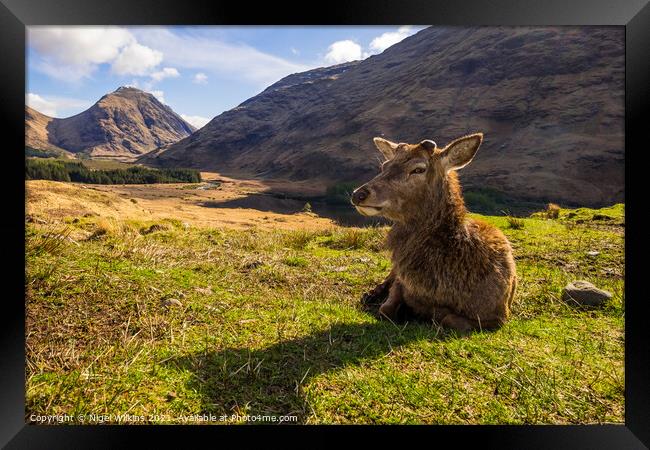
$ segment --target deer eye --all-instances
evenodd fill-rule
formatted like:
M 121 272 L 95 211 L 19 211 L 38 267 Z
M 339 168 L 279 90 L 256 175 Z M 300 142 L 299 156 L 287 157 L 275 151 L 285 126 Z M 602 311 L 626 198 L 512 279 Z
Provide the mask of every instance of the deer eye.
M 426 170 L 426 168 L 422 167 L 418 167 L 414 169 L 409 173 L 412 174 L 420 174 L 425 172 Z

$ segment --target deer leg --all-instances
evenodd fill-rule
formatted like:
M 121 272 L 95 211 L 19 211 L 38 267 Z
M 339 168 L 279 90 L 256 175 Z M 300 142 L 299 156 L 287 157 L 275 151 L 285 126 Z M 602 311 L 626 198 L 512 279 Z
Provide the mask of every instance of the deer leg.
M 474 322 L 462 316 L 458 315 L 454 313 L 447 313 L 440 321 L 440 323 L 443 327 L 452 329 L 462 334 L 467 334 L 471 331 L 476 328 Z
M 386 299 L 389 295 L 389 291 L 395 279 L 394 271 L 391 271 L 387 278 L 373 289 L 362 296 L 361 302 L 364 304 L 375 304 L 380 303 Z
M 403 303 L 403 289 L 401 283 L 396 279 L 392 284 L 389 291 L 387 300 L 380 306 L 379 310 L 380 316 L 383 316 L 391 320 L 397 320 L 397 313 Z
M 433 309 L 431 316 L 431 319 L 436 322 L 441 323 L 444 318 L 450 314 L 453 314 L 453 312 L 450 308 L 442 306 L 435 306 Z

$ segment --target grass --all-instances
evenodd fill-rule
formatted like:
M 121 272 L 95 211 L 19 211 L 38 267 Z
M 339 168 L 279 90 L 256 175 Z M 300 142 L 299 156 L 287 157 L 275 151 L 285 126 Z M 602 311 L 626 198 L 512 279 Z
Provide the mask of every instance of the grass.
M 525 224 L 525 223 L 523 219 L 511 216 L 507 216 L 506 219 L 508 223 L 509 228 L 514 229 L 520 229 L 524 228 Z
M 244 415 L 292 416 L 299 423 L 404 423 L 457 424 L 624 423 L 624 380 L 623 205 L 601 210 L 560 210 L 557 221 L 541 215 L 522 219 L 524 227 L 512 228 L 507 217 L 481 217 L 502 229 L 513 243 L 519 279 L 512 320 L 499 330 L 460 337 L 431 323 L 392 324 L 361 307 L 358 299 L 388 273 L 391 264 L 382 243 L 387 228 L 337 228 L 321 231 L 282 231 L 199 229 L 174 221 L 143 222 L 81 217 L 56 225 L 27 224 L 26 413 L 83 416 L 110 414 L 107 423 L 186 423 L 195 414 L 213 414 L 227 423 L 241 422 Z M 560 301 L 562 287 L 574 279 L 585 279 L 615 294 L 602 309 L 577 309 Z M 595 258 L 586 253 L 593 250 L 601 252 Z M 612 218 L 593 220 L 599 214 Z M 164 303 L 173 297 L 179 304 Z

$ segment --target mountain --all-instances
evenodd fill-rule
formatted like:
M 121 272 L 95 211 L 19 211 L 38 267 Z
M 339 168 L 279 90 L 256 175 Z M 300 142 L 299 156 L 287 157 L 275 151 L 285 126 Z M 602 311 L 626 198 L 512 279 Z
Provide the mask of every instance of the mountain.
M 29 106 L 25 106 L 25 146 L 30 148 L 42 150 L 61 155 L 72 156 L 69 152 L 51 143 L 48 130 L 48 126 L 54 119 L 39 112 Z
M 191 134 L 196 129 L 186 122 L 168 106 L 163 104 L 150 94 L 131 87 L 120 87 L 115 91 L 104 96 L 89 109 L 72 117 L 61 119 L 48 117 L 26 106 L 26 146 L 44 150 L 53 150 L 60 149 L 73 153 L 82 153 L 92 156 L 135 156 L 177 141 Z
M 461 171 L 461 179 L 466 189 L 491 189 L 513 198 L 595 206 L 624 201 L 624 30 L 619 27 L 430 27 L 364 61 L 291 75 L 235 108 L 220 115 L 191 136 L 142 157 L 140 161 L 153 165 L 191 167 L 264 177 L 359 182 L 368 180 L 378 172 L 378 155 L 371 138 L 379 135 L 398 142 L 418 142 L 426 137 L 442 145 L 465 133 L 483 131 L 486 138 L 473 163 Z

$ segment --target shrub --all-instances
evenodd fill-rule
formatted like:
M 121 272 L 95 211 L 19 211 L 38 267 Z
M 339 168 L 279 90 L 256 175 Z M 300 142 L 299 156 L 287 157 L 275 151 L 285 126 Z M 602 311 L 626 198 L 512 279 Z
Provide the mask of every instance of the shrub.
M 546 210 L 546 214 L 547 218 L 552 219 L 556 219 L 559 217 L 560 209 L 559 205 L 552 203 L 548 203 Z
M 116 233 L 117 227 L 114 221 L 104 218 L 100 218 L 95 224 L 94 230 L 88 239 L 95 239 L 104 236 L 112 235 Z
M 523 219 L 518 218 L 511 216 L 507 216 L 507 221 L 510 229 L 520 229 L 524 228 L 525 223 Z
M 281 246 L 291 248 L 297 250 L 303 250 L 316 236 L 318 234 L 312 231 L 304 230 L 298 230 L 294 231 L 291 231 L 283 235 L 281 241 Z
M 324 243 L 330 248 L 342 250 L 350 250 L 367 249 L 373 251 L 379 251 L 384 248 L 385 232 L 381 227 L 370 227 L 366 228 L 338 228 L 332 232 L 331 237 Z

